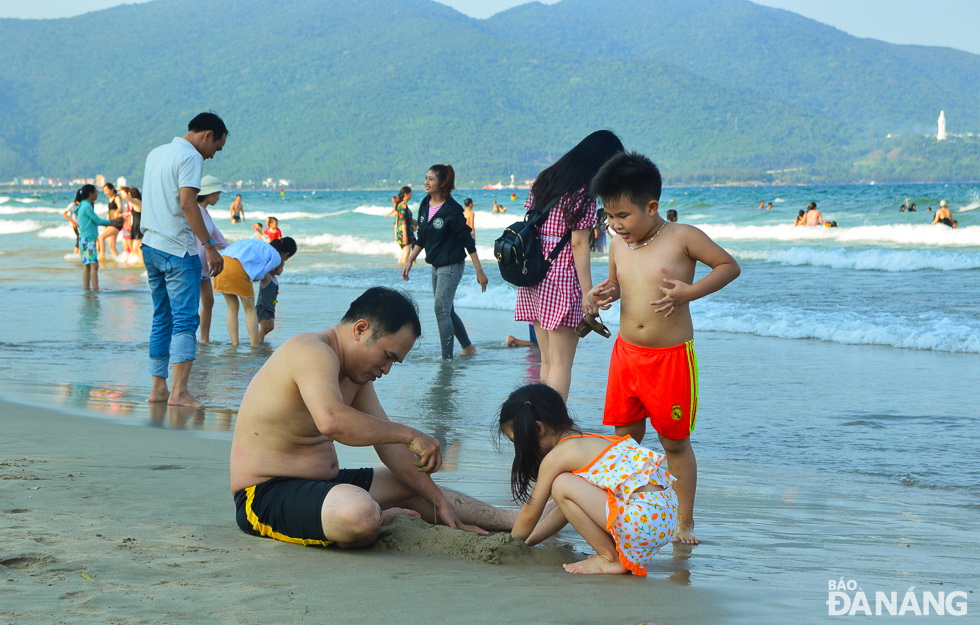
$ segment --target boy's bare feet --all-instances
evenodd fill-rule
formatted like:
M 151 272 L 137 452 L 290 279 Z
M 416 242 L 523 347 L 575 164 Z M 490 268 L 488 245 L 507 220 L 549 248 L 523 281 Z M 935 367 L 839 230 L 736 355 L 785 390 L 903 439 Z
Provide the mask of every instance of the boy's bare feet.
M 477 351 L 476 346 L 472 344 L 462 350 L 461 355 L 465 356 L 469 356 L 474 355 Z
M 567 563 L 562 565 L 567 572 L 579 574 L 624 574 L 628 572 L 625 566 L 617 560 L 611 561 L 602 557 L 597 554 L 585 560 L 572 563 Z
M 179 406 L 197 408 L 203 407 L 203 404 L 197 400 L 194 396 L 187 392 L 178 393 L 177 391 L 172 391 L 167 402 L 169 406 Z
M 699 544 L 699 540 L 694 533 L 694 523 L 679 525 L 671 542 L 693 545 Z

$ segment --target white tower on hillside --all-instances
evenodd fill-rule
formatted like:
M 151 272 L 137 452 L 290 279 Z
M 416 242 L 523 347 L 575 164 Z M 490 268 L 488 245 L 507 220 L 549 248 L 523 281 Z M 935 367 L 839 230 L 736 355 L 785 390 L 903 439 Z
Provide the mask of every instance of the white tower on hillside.
M 946 125 L 946 120 L 944 110 L 941 110 L 938 120 L 937 140 L 942 141 L 947 138 Z

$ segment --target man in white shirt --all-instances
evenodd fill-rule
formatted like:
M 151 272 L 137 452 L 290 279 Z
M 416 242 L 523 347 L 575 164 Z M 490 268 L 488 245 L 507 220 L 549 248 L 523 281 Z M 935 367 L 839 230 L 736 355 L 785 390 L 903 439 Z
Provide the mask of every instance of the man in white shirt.
M 196 334 L 199 323 L 200 278 L 202 267 L 194 242 L 195 237 L 204 243 L 210 276 L 217 276 L 223 268 L 223 261 L 208 232 L 196 200 L 201 184 L 203 161 L 212 158 L 225 144 L 228 132 L 224 122 L 215 113 L 201 113 L 191 120 L 185 135 L 153 150 L 147 157 L 144 172 L 141 229 L 144 235 L 142 251 L 153 301 L 153 316 L 149 350 L 152 381 L 149 402 L 165 402 L 171 405 L 199 407 L 201 403 L 188 391 L 188 382 L 196 351 Z M 167 378 L 171 361 L 174 371 L 172 390 L 168 389 Z

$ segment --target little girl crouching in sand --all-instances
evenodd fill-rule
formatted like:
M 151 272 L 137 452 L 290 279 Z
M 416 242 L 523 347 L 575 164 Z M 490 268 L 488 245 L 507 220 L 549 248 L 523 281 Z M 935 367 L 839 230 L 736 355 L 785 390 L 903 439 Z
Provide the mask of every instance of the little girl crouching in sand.
M 511 475 L 512 492 L 517 501 L 524 503 L 512 531 L 513 536 L 534 545 L 555 534 L 569 522 L 597 552 L 584 561 L 563 565 L 567 572 L 646 575 L 645 565 L 673 537 L 677 522 L 677 499 L 671 485 L 675 479 L 663 468 L 664 456 L 642 447 L 631 438 L 582 433 L 571 418 L 560 395 L 546 384 L 534 384 L 515 389 L 500 408 L 499 431 L 514 443 L 515 455 Z M 545 507 L 551 497 L 558 506 Z

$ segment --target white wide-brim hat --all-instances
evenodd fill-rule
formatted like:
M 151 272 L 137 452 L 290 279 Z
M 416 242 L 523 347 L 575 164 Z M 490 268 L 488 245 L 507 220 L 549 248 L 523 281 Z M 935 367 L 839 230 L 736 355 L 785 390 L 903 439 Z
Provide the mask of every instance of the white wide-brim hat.
M 221 182 L 217 177 L 210 175 L 206 175 L 202 177 L 200 189 L 198 195 L 205 196 L 217 192 L 224 192 Z

